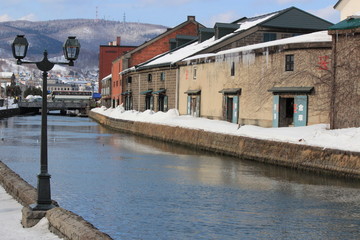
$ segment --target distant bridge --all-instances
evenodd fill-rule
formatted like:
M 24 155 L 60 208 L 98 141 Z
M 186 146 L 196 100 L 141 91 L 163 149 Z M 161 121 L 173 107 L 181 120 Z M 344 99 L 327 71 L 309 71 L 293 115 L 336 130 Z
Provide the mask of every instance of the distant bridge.
M 69 101 L 60 101 L 58 102 L 47 102 L 47 110 L 49 111 L 60 110 L 62 114 L 63 113 L 65 114 L 67 110 L 77 110 L 82 114 L 86 114 L 89 109 L 90 109 L 91 103 L 90 101 L 75 102 Z M 35 112 L 39 112 L 42 107 L 42 101 L 38 101 L 34 102 L 19 102 L 18 105 L 22 113 Z

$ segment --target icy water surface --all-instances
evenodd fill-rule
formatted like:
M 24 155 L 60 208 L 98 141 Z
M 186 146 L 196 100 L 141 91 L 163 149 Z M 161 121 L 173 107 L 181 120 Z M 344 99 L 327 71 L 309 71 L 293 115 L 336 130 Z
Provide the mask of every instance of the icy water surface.
M 76 118 L 57 116 L 48 116 L 49 172 L 52 176 L 51 181 L 52 196 L 61 206 L 78 214 L 115 239 L 274 239 L 360 239 L 360 183 L 352 181 L 314 175 L 242 160 L 234 158 L 214 155 L 164 143 L 111 131 L 86 118 Z M 40 116 L 26 116 L 0 120 L 0 159 L 35 187 L 39 171 L 40 135 Z

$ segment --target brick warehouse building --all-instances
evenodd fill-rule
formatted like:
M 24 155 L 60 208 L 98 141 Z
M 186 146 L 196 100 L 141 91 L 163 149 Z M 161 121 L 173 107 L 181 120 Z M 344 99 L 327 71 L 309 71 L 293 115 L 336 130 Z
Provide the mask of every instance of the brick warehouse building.
M 133 50 L 137 46 L 121 46 L 121 38 L 117 37 L 116 41 L 112 42 L 111 43 L 110 41 L 108 45 L 100 45 L 99 50 L 99 74 L 98 78 L 99 84 L 99 92 L 101 93 L 102 84 L 101 80 L 110 74 L 111 72 L 112 61 L 116 60 L 115 59 L 129 51 Z
M 195 86 L 200 81 L 195 81 L 196 77 L 196 72 L 201 73 L 201 64 L 192 68 L 186 68 L 185 78 L 182 78 L 180 67 L 182 59 L 195 55 L 202 54 L 208 55 L 226 49 L 290 37 L 295 35 L 299 35 L 325 29 L 332 25 L 332 24 L 297 8 L 293 7 L 263 15 L 250 18 L 242 18 L 232 23 L 216 23 L 213 29 L 207 28 L 200 28 L 197 40 L 195 38 L 187 44 L 181 46 L 163 55 L 158 56 L 129 70 L 127 74 L 128 80 L 124 88 L 124 92 L 131 94 L 131 98 L 127 98 L 125 109 L 135 109 L 139 111 L 143 111 L 149 109 L 156 111 L 166 111 L 172 108 L 177 108 L 182 114 L 187 113 L 195 116 L 199 116 L 222 119 L 221 103 L 220 108 L 219 116 L 212 116 L 216 113 L 205 113 L 204 106 L 200 107 L 202 101 L 200 99 L 205 92 L 205 86 Z M 213 84 L 222 82 L 225 76 L 217 75 L 224 70 L 220 68 L 216 72 L 206 75 L 204 79 L 209 79 L 215 76 L 219 76 Z M 231 121 L 237 121 L 237 115 L 233 111 L 228 113 L 225 119 Z M 230 109 L 232 105 L 230 100 L 234 100 L 232 95 L 225 91 L 225 95 L 229 101 L 226 107 Z M 179 104 L 183 99 L 184 91 L 186 96 L 184 103 L 188 108 L 182 108 Z M 194 85 L 188 85 L 186 89 L 181 89 L 187 82 L 196 84 Z M 218 93 L 221 89 L 217 89 L 216 94 L 212 95 L 211 99 L 215 100 Z M 175 42 L 183 42 L 180 35 L 176 37 Z M 235 70 L 236 61 L 234 59 L 231 70 Z M 212 108 L 217 105 L 215 103 L 205 106 Z M 302 24 L 306 18 L 306 25 Z M 235 100 L 233 105 L 237 105 Z M 189 111 L 182 112 L 184 109 Z
M 360 51 L 360 14 L 351 16 L 335 25 L 330 28 L 329 32 L 332 36 L 332 59 L 331 79 L 329 79 L 330 85 L 332 89 L 330 98 L 329 98 L 332 110 L 330 113 L 330 122 L 331 128 L 339 128 L 360 127 L 360 110 L 359 106 L 360 98 L 360 63 L 359 59 Z
M 172 45 L 170 41 L 178 36 L 194 36 L 194 37 L 198 35 L 199 28 L 204 27 L 204 26 L 197 22 L 194 16 L 188 16 L 186 21 L 174 27 L 169 29 L 165 32 L 143 44 L 122 56 L 117 59 L 113 62 L 113 66 L 114 71 L 112 72 L 113 78 L 117 80 L 111 82 L 112 91 L 111 97 L 112 99 L 112 107 L 116 107 L 117 105 L 125 102 L 132 98 L 132 95 L 130 91 L 124 91 L 125 87 L 129 82 L 133 81 L 137 81 L 137 79 L 134 79 L 123 70 L 130 69 L 135 66 L 141 63 L 145 62 L 154 57 L 170 50 Z M 190 38 L 187 39 L 189 42 Z

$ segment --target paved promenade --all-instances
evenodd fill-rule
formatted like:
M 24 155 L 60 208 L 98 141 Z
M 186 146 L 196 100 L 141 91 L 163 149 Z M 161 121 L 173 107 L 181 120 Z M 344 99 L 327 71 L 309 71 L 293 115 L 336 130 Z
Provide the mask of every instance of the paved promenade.
M 61 238 L 52 233 L 48 229 L 48 222 L 46 218 L 43 218 L 37 225 L 32 228 L 23 228 L 20 221 L 21 221 L 22 214 L 21 211 L 23 206 L 20 204 L 8 194 L 6 192 L 2 186 L 0 186 L 0 217 L 1 221 L 0 228 L 0 239 L 5 240 L 53 240 L 57 240 Z

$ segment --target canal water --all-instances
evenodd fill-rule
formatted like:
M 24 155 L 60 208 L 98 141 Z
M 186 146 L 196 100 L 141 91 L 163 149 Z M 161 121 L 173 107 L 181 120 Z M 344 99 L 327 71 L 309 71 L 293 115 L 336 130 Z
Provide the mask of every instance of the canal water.
M 108 130 L 87 118 L 75 118 L 49 115 L 48 122 L 49 171 L 52 176 L 51 181 L 52 196 L 61 206 L 78 214 L 115 239 L 224 239 L 360 239 L 360 184 L 354 181 L 321 176 L 224 156 L 220 156 Z M 36 186 L 37 176 L 39 172 L 40 134 L 40 115 L 35 116 L 21 116 L 0 120 L 0 159 L 32 185 Z

